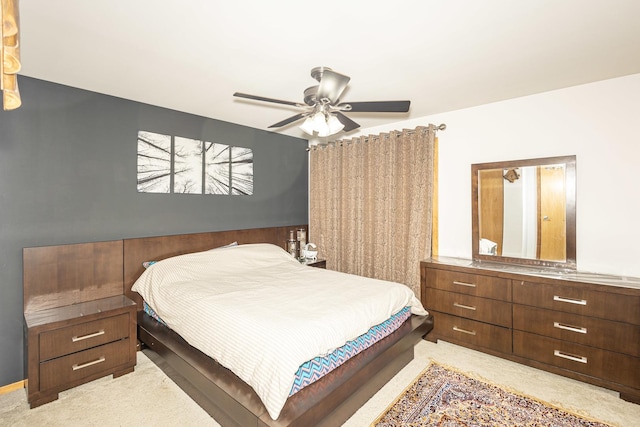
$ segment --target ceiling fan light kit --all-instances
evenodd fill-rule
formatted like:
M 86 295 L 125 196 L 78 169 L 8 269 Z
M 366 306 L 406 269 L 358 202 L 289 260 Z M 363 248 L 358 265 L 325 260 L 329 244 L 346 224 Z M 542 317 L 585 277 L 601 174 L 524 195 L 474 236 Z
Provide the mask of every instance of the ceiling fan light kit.
M 347 132 L 357 129 L 360 125 L 346 116 L 343 112 L 408 112 L 410 105 L 410 101 L 378 101 L 343 103 L 339 103 L 340 97 L 350 81 L 350 77 L 336 72 L 327 67 L 316 67 L 311 70 L 311 76 L 318 81 L 319 85 L 307 88 L 304 92 L 304 103 L 300 103 L 235 92 L 234 96 L 248 99 L 281 104 L 303 109 L 304 111 L 272 125 L 268 128 L 275 128 L 282 127 L 302 119 L 305 119 L 299 129 L 311 136 L 325 137 L 333 135 L 343 131 Z
M 312 137 L 316 134 L 320 137 L 326 137 L 337 133 L 344 129 L 345 125 L 340 122 L 338 118 L 334 115 L 319 111 L 316 113 L 307 117 L 303 123 L 299 128 Z

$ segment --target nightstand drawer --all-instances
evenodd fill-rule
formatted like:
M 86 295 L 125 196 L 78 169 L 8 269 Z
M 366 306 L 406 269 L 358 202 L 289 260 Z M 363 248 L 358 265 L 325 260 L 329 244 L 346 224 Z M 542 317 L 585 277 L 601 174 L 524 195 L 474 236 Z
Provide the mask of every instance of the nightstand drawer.
M 434 325 L 433 334 L 455 343 L 460 342 L 464 345 L 474 345 L 505 353 L 511 353 L 512 349 L 512 337 L 510 329 L 449 315 L 442 313 L 434 313 Z
M 429 288 L 435 288 L 443 290 L 499 300 L 511 301 L 511 281 L 506 279 L 474 274 L 463 273 L 455 271 L 447 271 L 428 268 L 426 272 L 426 286 Z
M 62 386 L 92 375 L 108 371 L 116 367 L 130 362 L 130 356 L 129 349 L 130 343 L 129 339 L 123 339 L 118 341 L 72 354 L 42 363 L 40 365 L 40 390 L 43 391 Z
M 119 315 L 49 331 L 43 332 L 39 335 L 40 357 L 40 361 L 45 361 L 50 359 L 84 350 L 93 347 L 125 338 L 129 336 L 129 331 L 130 315 L 127 313 Z
M 640 358 L 573 343 L 513 330 L 513 350 L 516 355 L 551 365 L 636 388 L 640 388 L 640 371 L 638 367 L 640 363 Z
M 424 296 L 425 308 L 428 310 L 433 310 L 443 312 L 454 315 L 510 328 L 512 325 L 512 308 L 511 303 L 483 298 L 457 293 L 428 288 Z

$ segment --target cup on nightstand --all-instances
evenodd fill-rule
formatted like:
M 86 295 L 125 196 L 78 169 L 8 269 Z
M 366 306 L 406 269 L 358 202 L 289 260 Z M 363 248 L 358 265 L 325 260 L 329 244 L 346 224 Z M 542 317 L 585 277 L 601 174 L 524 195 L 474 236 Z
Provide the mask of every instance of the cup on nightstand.
M 317 246 L 313 243 L 309 243 L 304 246 L 304 248 L 300 250 L 303 252 L 301 256 L 306 259 L 313 260 L 317 259 L 317 253 L 318 255 Z

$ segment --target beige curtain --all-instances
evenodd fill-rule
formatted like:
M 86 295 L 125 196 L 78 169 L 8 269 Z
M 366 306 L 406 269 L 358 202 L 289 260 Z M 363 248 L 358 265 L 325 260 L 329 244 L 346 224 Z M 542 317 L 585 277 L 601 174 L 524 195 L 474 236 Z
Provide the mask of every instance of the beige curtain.
M 310 210 L 309 241 L 318 244 L 319 256 L 327 260 L 327 268 L 363 276 L 405 283 L 420 297 L 419 261 L 431 256 L 432 203 L 434 163 L 435 126 L 425 127 L 339 141 L 327 145 L 312 147 L 310 154 Z

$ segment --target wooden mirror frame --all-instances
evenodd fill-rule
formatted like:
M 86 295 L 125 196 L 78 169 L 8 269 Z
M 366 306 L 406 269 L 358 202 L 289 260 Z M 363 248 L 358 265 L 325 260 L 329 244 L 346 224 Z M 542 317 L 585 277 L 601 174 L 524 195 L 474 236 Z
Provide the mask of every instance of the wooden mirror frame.
M 576 269 L 576 156 L 562 156 L 556 157 L 475 164 L 471 164 L 472 184 L 472 256 L 474 261 L 483 261 L 505 263 L 509 263 L 570 269 Z M 478 186 L 479 180 L 479 171 L 493 169 L 509 169 L 530 166 L 552 165 L 554 164 L 565 164 L 566 226 L 566 253 L 565 262 L 553 261 L 530 258 L 520 258 L 481 254 L 479 252 L 479 190 Z

